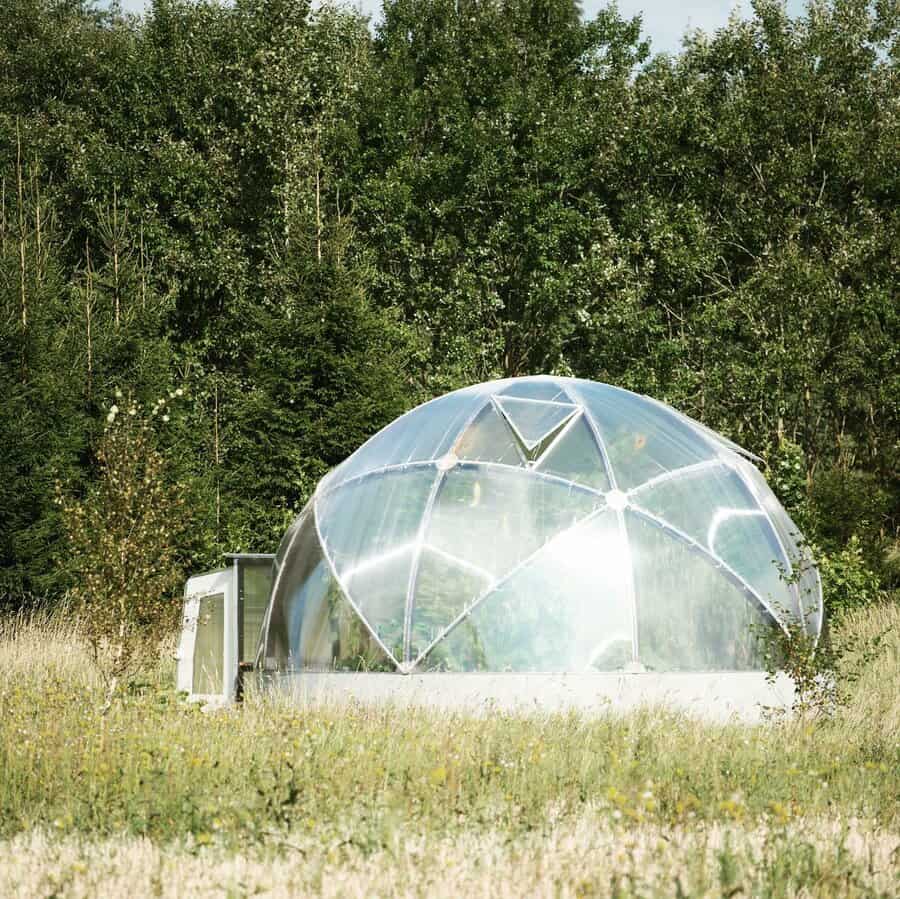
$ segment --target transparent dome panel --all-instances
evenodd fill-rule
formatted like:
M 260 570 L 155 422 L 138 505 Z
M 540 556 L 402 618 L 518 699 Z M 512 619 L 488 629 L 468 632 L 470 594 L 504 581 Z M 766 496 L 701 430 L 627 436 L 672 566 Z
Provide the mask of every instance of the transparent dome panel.
M 540 377 L 516 379 L 499 391 L 500 395 L 504 396 L 547 401 L 571 402 L 562 384 L 548 378 Z
M 610 491 L 610 485 L 605 466 L 597 443 L 583 414 L 579 414 L 574 421 L 570 422 L 547 449 L 534 466 L 537 470 L 569 480 L 603 492 Z
M 479 385 L 442 396 L 413 410 L 396 420 L 374 436 L 339 466 L 329 477 L 329 485 L 335 485 L 364 473 L 390 466 L 436 459 L 448 452 L 465 425 L 490 395 L 492 385 Z
M 637 610 L 639 660 L 651 671 L 759 670 L 765 667 L 763 652 L 765 635 L 773 624 L 771 618 L 763 612 L 756 601 L 712 564 L 708 557 L 694 551 L 674 536 L 629 510 L 625 514 L 634 570 Z
M 452 448 L 452 453 L 459 459 L 475 461 L 485 461 L 514 466 L 524 466 L 525 459 L 515 435 L 494 404 L 489 399 L 472 421 L 459 436 Z
M 822 594 L 818 572 L 803 536 L 756 467 L 742 458 L 738 463 L 741 472 L 772 522 L 789 561 L 789 570 L 795 583 L 805 628 L 810 635 L 818 635 L 822 625 Z
M 618 489 L 628 490 L 664 473 L 716 457 L 717 449 L 693 428 L 663 406 L 626 391 L 591 382 L 579 381 L 568 391 L 585 405 L 602 438 Z
M 261 636 L 262 650 L 257 656 L 266 669 L 290 667 L 294 661 L 291 656 L 290 618 L 294 595 L 298 589 L 310 576 L 321 556 L 309 503 L 302 514 L 295 518 L 278 547 L 274 563 L 273 593 Z
M 495 396 L 494 402 L 500 413 L 515 435 L 526 458 L 530 461 L 534 461 L 580 408 L 570 403 L 561 403 Z
M 264 632 L 265 644 L 263 654 L 266 668 L 285 670 L 394 670 L 395 666 L 385 654 L 346 600 L 320 548 L 312 517 L 307 515 L 298 525 L 295 540 L 287 554 L 272 599 L 268 627 Z
M 298 516 L 296 516 L 288 528 L 278 546 L 273 563 L 274 571 L 276 576 L 293 541 L 297 532 L 310 514 L 312 510 L 312 502 L 310 501 L 305 506 Z
M 415 543 L 437 473 L 433 464 L 370 475 L 331 490 L 317 498 L 316 512 L 324 546 L 342 580 L 350 576 L 351 571 L 376 561 L 388 553 L 395 553 L 403 547 L 412 547 Z
M 711 553 L 724 561 L 755 590 L 779 618 L 798 615 L 797 594 L 786 576 L 788 565 L 777 536 L 767 515 L 737 473 L 724 463 L 689 470 L 635 491 L 632 496 L 633 502 L 691 537 Z
M 426 546 L 422 550 L 416 579 L 414 601 L 411 618 L 411 634 L 409 659 L 413 660 L 419 657 L 462 612 L 465 608 L 488 590 L 494 581 L 490 573 L 455 559 Z
M 378 637 L 384 646 L 397 661 L 402 660 L 404 655 L 404 627 L 407 591 L 415 551 L 411 545 L 402 545 L 393 551 L 370 559 L 348 570 L 342 577 L 346 593 L 353 601 L 361 616 Z
M 436 498 L 425 535 L 426 544 L 496 578 L 504 577 L 511 568 L 552 538 L 603 504 L 603 496 L 524 470 L 466 462 L 447 472 Z
M 714 444 L 742 456 L 753 458 L 759 458 L 735 442 L 699 421 L 676 409 L 651 397 L 644 397 L 649 401 L 661 407 L 669 413 L 676 416 Z
M 615 513 L 603 510 L 555 537 L 486 596 L 471 611 L 444 639 L 438 642 L 419 666 L 427 670 L 468 671 L 579 672 L 620 670 L 633 659 L 629 553 Z

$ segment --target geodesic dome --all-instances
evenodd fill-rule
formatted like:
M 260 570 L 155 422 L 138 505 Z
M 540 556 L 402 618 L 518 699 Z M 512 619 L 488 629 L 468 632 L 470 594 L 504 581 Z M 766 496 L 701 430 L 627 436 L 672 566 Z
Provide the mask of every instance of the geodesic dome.
M 410 411 L 383 429 L 321 481 L 313 497 L 285 535 L 275 558 L 275 578 L 258 657 L 266 670 L 452 672 L 720 671 L 761 669 L 760 635 L 794 618 L 817 636 L 823 619 L 820 581 L 792 522 L 744 450 L 690 418 L 653 399 L 597 382 L 541 376 L 491 382 L 450 393 Z

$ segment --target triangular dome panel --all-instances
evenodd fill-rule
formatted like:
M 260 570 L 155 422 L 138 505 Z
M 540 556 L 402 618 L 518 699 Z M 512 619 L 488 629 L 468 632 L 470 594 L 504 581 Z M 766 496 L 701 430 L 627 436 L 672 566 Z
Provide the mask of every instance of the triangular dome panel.
M 520 442 L 528 460 L 535 461 L 543 451 L 577 411 L 579 407 L 575 404 L 532 400 L 496 395 L 493 399 Z
M 595 439 L 584 416 L 580 414 L 575 421 L 570 423 L 544 453 L 537 464 L 535 469 L 605 492 L 611 489 L 604 462 Z
M 492 402 L 488 402 L 458 438 L 452 450 L 456 457 L 463 460 L 491 462 L 519 466 L 524 465 L 524 456 L 514 435 Z
M 407 589 L 414 556 L 413 548 L 407 545 L 402 551 L 375 558 L 352 569 L 343 577 L 344 587 L 361 615 L 391 653 L 400 662 L 403 657 L 405 614 Z
M 796 592 L 782 575 L 788 571 L 788 564 L 772 524 L 738 474 L 727 465 L 714 465 L 691 469 L 634 492 L 632 502 L 686 534 L 723 561 L 756 590 L 782 621 L 787 617 L 800 618 Z
M 318 501 L 317 514 L 324 548 L 347 595 L 395 658 L 402 659 L 403 626 L 407 588 L 416 542 L 437 472 L 434 466 L 429 465 L 402 471 L 385 472 L 377 476 L 367 476 L 325 493 Z
M 605 509 L 557 535 L 483 599 L 445 638 L 436 644 L 421 665 L 425 670 L 560 671 L 580 672 L 621 670 L 633 660 L 633 624 L 631 598 L 631 572 L 627 549 L 616 513 Z
M 773 623 L 750 593 L 743 589 L 709 558 L 662 527 L 643 518 L 639 513 L 627 510 L 625 514 L 634 575 L 638 632 L 638 658 L 648 669 L 663 671 L 760 670 L 765 667 L 761 653 L 763 634 Z
M 423 549 L 419 562 L 411 621 L 410 659 L 414 660 L 469 606 L 489 588 L 494 579 L 490 573 L 438 552 L 426 545 Z
M 297 526 L 290 531 L 290 551 L 276 559 L 279 589 L 291 602 L 271 605 L 265 630 L 266 646 L 263 664 L 270 664 L 277 659 L 285 660 L 288 666 L 301 665 L 312 670 L 394 671 L 398 662 L 387 654 L 347 598 L 341 586 L 334 578 L 331 566 L 322 551 L 313 515 L 311 511 L 297 519 Z

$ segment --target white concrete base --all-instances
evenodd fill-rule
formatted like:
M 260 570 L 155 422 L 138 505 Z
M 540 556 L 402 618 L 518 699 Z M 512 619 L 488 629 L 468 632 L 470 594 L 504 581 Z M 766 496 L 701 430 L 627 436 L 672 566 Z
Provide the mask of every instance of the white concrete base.
M 588 715 L 629 712 L 645 706 L 664 706 L 709 721 L 760 722 L 765 707 L 790 708 L 795 691 L 788 676 L 780 674 L 773 685 L 768 683 L 764 672 L 532 674 L 528 673 L 434 673 L 405 675 L 389 673 L 310 673 L 279 674 L 264 679 L 271 688 L 288 691 L 300 704 L 332 703 L 348 701 L 484 713 L 496 710 L 545 713 L 573 710 Z

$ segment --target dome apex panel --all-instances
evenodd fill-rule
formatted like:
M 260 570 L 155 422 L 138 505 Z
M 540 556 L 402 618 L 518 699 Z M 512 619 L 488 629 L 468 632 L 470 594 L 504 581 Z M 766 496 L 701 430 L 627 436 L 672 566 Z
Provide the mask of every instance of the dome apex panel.
M 525 459 L 520 444 L 500 413 L 491 401 L 487 401 L 473 419 L 460 434 L 453 446 L 453 453 L 460 460 L 491 462 L 514 466 L 524 465 Z
M 502 396 L 556 402 L 572 402 L 561 382 L 552 378 L 539 376 L 514 379 L 504 384 L 498 383 L 498 393 Z
M 528 461 L 536 461 L 553 439 L 579 410 L 579 406 L 569 403 L 525 399 L 495 395 L 493 399 L 507 423 L 518 440 Z

